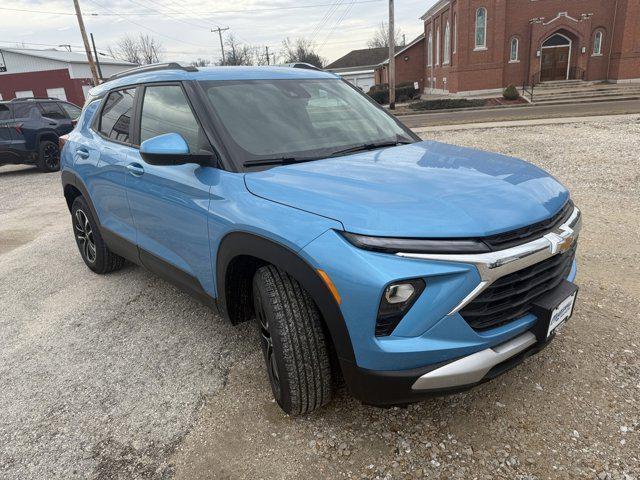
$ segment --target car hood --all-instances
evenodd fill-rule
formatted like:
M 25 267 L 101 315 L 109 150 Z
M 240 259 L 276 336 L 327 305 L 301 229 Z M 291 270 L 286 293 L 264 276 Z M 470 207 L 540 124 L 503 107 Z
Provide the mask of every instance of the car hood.
M 348 232 L 379 236 L 436 238 L 451 237 L 480 237 L 503 232 L 544 220 L 558 211 L 568 199 L 568 192 L 560 183 L 542 169 L 515 158 L 431 141 L 406 145 L 309 162 L 276 167 L 268 170 L 244 174 L 248 191 L 263 198 L 340 221 Z

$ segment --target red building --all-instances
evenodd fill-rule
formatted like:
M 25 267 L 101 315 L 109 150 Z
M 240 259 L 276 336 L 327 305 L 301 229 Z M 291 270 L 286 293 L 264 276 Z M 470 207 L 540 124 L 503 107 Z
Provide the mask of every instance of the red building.
M 406 45 L 400 48 L 395 56 L 396 84 L 404 83 L 408 82 L 413 83 L 418 83 L 420 91 L 425 88 L 425 36 L 422 34 Z M 388 83 L 388 59 L 386 59 L 378 65 L 375 71 L 375 84 L 384 84 Z
M 579 79 L 594 81 L 627 82 L 640 81 L 640 0 L 440 0 L 421 17 L 424 22 L 426 45 L 426 90 L 433 92 L 472 92 L 498 90 L 510 84 L 520 86 L 543 81 Z
M 0 52 L 0 100 L 8 100 L 18 97 L 53 97 L 69 101 L 78 105 L 83 105 L 86 91 L 93 86 L 89 66 L 85 54 L 56 50 L 41 50 L 10 48 L 1 47 Z M 117 60 L 108 57 L 100 56 L 100 68 L 104 79 L 120 71 L 137 66 L 130 63 Z

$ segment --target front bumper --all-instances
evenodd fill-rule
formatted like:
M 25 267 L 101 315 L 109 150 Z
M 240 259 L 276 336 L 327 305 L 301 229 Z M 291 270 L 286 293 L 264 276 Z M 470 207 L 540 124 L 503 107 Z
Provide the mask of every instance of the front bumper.
M 493 379 L 518 365 L 529 357 L 538 353 L 553 340 L 553 336 L 544 342 L 537 342 L 534 334 L 529 331 L 513 339 L 497 346 L 452 361 L 409 370 L 397 371 L 380 371 L 363 369 L 349 362 L 342 362 L 342 369 L 345 380 L 352 395 L 366 404 L 378 406 L 391 406 L 412 403 L 432 397 L 462 392 Z
M 302 249 L 309 262 L 324 270 L 331 278 L 342 298 L 341 308 L 356 361 L 339 356 L 345 380 L 353 394 L 365 403 L 387 405 L 412 402 L 439 393 L 463 390 L 490 379 L 514 366 L 546 346 L 547 340 L 541 343 L 532 338 L 540 323 L 535 314 L 529 313 L 487 330 L 476 330 L 460 315 L 460 310 L 498 279 L 566 251 L 577 239 L 580 228 L 580 216 L 577 208 L 560 230 L 522 245 L 488 254 L 456 255 L 388 254 L 357 249 L 334 231 L 326 232 Z M 386 285 L 391 282 L 411 278 L 423 278 L 426 284 L 425 290 L 389 336 L 376 337 L 374 333 L 379 299 Z M 573 281 L 577 272 L 574 260 L 567 280 Z

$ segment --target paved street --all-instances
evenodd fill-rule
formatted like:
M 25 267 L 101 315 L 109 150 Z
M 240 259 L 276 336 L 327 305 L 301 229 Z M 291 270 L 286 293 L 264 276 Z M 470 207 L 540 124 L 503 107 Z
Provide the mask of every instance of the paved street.
M 558 105 L 530 106 L 503 108 L 471 110 L 464 110 L 448 112 L 435 112 L 411 115 L 403 115 L 398 117 L 404 124 L 411 128 L 456 124 L 517 120 L 526 120 L 544 118 L 572 117 L 640 113 L 640 100 L 591 103 L 565 105 Z
M 134 265 L 101 277 L 87 270 L 76 249 L 58 174 L 42 174 L 29 167 L 0 167 L 0 476 L 1 480 L 56 479 L 336 479 L 340 478 L 409 479 L 413 478 L 534 480 L 577 479 L 627 480 L 640 478 L 640 246 L 638 242 L 640 219 L 640 117 L 593 123 L 427 132 L 426 138 L 518 156 L 547 169 L 570 188 L 585 217 L 578 252 L 580 293 L 574 316 L 547 349 L 496 380 L 462 394 L 429 400 L 403 409 L 380 409 L 361 405 L 341 389 L 329 406 L 311 415 L 293 419 L 285 416 L 272 400 L 255 329 L 250 322 L 234 328 L 192 298 Z

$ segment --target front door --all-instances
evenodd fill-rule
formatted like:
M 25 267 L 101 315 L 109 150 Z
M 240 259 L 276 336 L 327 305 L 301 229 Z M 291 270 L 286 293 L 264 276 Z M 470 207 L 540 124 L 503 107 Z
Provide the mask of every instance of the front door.
M 137 232 L 137 242 L 142 263 L 152 271 L 170 276 L 172 280 L 191 289 L 200 290 L 213 294 L 214 287 L 208 236 L 208 216 L 211 186 L 219 181 L 218 170 L 212 167 L 200 166 L 193 163 L 180 165 L 152 165 L 144 161 L 138 150 L 131 149 L 127 155 L 127 192 Z M 180 133 L 188 144 L 192 154 L 207 146 L 206 137 L 191 109 L 185 94 L 180 84 L 145 86 L 140 117 L 140 143 L 150 138 L 167 133 Z
M 542 49 L 541 81 L 567 80 L 570 46 L 564 46 L 562 47 L 551 47 Z

